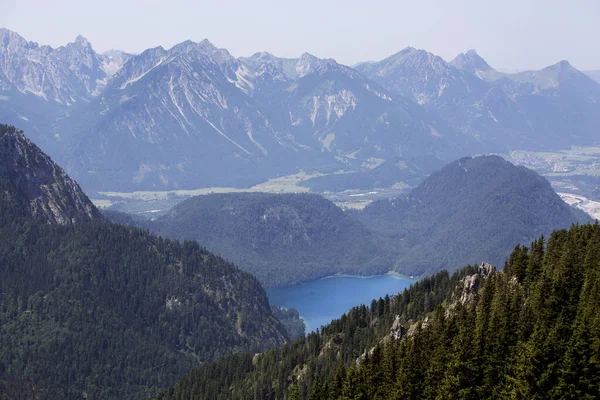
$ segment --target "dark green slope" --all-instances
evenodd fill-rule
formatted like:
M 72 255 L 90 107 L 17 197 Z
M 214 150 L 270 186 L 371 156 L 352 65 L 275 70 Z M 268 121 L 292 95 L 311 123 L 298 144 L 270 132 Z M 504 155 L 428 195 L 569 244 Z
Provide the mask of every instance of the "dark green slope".
M 500 266 L 516 243 L 527 243 L 542 234 L 548 235 L 555 229 L 568 227 L 573 223 L 590 221 L 589 216 L 565 204 L 554 191 L 547 180 L 535 172 L 524 167 L 517 167 L 497 156 L 483 156 L 472 158 L 464 158 L 448 165 L 431 175 L 410 193 L 409 197 L 374 202 L 362 211 L 353 214 L 367 227 L 388 237 L 391 246 L 397 247 L 399 255 L 394 268 L 402 272 L 414 274 L 430 273 L 446 268 L 484 261 Z
M 200 196 L 189 199 L 177 205 L 167 214 L 149 226 L 151 230 L 170 238 L 196 240 L 208 249 L 234 262 L 257 277 L 266 286 L 279 286 L 320 278 L 338 273 L 369 274 L 389 271 L 390 261 L 372 233 L 360 223 L 347 215 L 338 207 L 321 196 L 310 194 L 235 193 Z
M 60 224 L 56 218 L 42 218 L 40 214 L 32 214 L 30 193 L 46 192 L 49 187 L 58 188 L 45 204 L 70 204 L 80 189 L 73 181 L 60 179 L 61 175 L 36 187 L 31 181 L 59 168 L 51 163 L 40 169 L 24 168 L 19 175 L 10 163 L 0 167 L 0 348 L 0 399 L 127 399 L 154 392 L 201 362 L 238 351 L 259 351 L 288 342 L 287 332 L 271 312 L 264 289 L 254 277 L 191 242 L 180 243 L 160 238 L 140 229 L 108 223 L 102 218 L 84 218 L 78 208 L 62 207 L 60 214 L 43 214 L 43 216 L 68 215 L 73 223 Z M 3 153 L 15 156 L 0 160 L 0 164 L 17 159 L 22 166 L 31 162 L 32 148 L 15 146 L 16 131 L 2 127 L 0 142 Z M 91 215 L 101 215 L 94 207 Z M 13 190 L 24 186 L 32 190 Z M 81 205 L 90 202 L 85 196 Z
M 485 266 L 460 270 L 450 277 L 445 271 L 423 280 L 397 296 L 372 302 L 371 307 L 357 307 L 319 332 L 258 356 L 250 354 L 229 357 L 205 364 L 180 379 L 178 383 L 157 397 L 162 400 L 181 399 L 532 399 L 594 399 L 600 397 L 600 226 L 588 224 L 554 232 L 546 244 L 543 239 L 534 241 L 529 248 L 518 246 L 512 253 L 503 271 L 499 272 Z

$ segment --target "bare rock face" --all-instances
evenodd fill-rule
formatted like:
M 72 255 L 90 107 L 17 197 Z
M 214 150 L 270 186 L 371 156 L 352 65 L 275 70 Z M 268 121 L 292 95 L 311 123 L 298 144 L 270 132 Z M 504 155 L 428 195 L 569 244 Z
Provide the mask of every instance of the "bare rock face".
M 402 335 L 402 331 L 403 329 L 401 324 L 399 315 L 396 315 L 395 319 L 390 330 L 390 337 L 396 340 L 397 340 L 401 339 Z
M 479 267 L 479 272 L 480 276 L 484 279 L 488 277 L 490 274 L 494 272 L 495 268 L 491 264 L 484 262 L 482 262 Z
M 11 203 L 22 213 L 43 220 L 48 223 L 65 225 L 94 220 L 104 220 L 103 216 L 87 197 L 76 182 L 69 177 L 62 168 L 57 165 L 33 143 L 24 136 L 23 132 L 11 126 L 5 125 L 0 125 L 0 192 L 2 199 L 10 199 Z
M 453 297 L 453 303 L 449 308 L 450 310 L 456 306 L 456 304 L 470 304 L 477 301 L 477 295 L 483 279 L 485 279 L 494 272 L 495 269 L 490 263 L 482 262 L 479 267 L 478 273 L 465 277 L 461 282 L 459 287 L 461 288 Z
M 462 289 L 460 293 L 460 297 L 457 299 L 458 303 L 465 304 L 471 304 L 473 301 L 475 296 L 478 291 L 480 284 L 480 279 L 479 274 L 473 274 L 475 275 L 465 277 L 462 282 Z
M 430 316 L 426 316 L 424 320 L 421 322 L 416 322 L 411 325 L 406 335 L 408 337 L 412 337 L 417 333 L 417 329 L 423 330 L 428 328 L 429 324 L 430 324 L 429 317 Z

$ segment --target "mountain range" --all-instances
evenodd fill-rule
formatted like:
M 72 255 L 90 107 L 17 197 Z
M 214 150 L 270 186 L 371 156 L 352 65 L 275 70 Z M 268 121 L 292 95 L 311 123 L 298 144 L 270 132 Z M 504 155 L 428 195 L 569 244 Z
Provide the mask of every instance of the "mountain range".
M 422 50 L 408 48 L 379 62 L 361 64 L 357 68 L 361 73 L 377 82 L 387 89 L 414 101 L 433 113 L 442 117 L 450 126 L 469 138 L 476 138 L 487 152 L 503 152 L 515 148 L 526 149 L 567 148 L 571 145 L 597 143 L 595 127 L 600 121 L 600 85 L 588 76 L 572 67 L 566 60 L 538 71 L 529 71 L 513 74 L 507 74 L 496 71 L 473 50 L 459 55 L 449 63 L 437 56 Z
M 598 143 L 595 130 L 600 114 L 600 85 L 564 61 L 540 71 L 506 75 L 493 69 L 472 50 L 449 62 L 423 50 L 408 48 L 381 61 L 359 64 L 355 69 L 305 53 L 296 59 L 285 59 L 263 52 L 239 59 L 205 40 L 199 43 L 187 41 L 168 49 L 155 47 L 136 55 L 113 51 L 98 55 L 84 37 L 56 49 L 31 42 L 6 29 L 0 29 L 0 119 L 24 127 L 39 146 L 60 162 L 77 181 L 90 190 L 155 190 L 225 185 L 241 187 L 302 169 L 329 172 L 336 170 L 363 171 L 383 161 L 400 159 L 423 169 L 432 158 L 444 163 L 465 155 L 519 149 L 539 149 Z

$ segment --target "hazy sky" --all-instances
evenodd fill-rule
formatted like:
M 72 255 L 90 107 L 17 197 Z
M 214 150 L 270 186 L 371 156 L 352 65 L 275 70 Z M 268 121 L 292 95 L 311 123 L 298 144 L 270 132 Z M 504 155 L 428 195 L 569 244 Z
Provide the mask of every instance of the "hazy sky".
M 342 63 L 353 64 L 360 61 L 382 59 L 408 46 L 426 49 L 449 61 L 458 53 L 474 48 L 494 67 L 509 69 L 530 69 L 543 67 L 567 58 L 578 69 L 600 69 L 600 0 L 446 0 L 442 1 L 312 0 L 295 1 L 277 0 L 226 1 L 178 0 L 152 0 L 136 1 L 120 0 L 80 1 L 64 0 L 0 0 L 0 26 L 16 31 L 29 40 L 54 46 L 65 44 L 80 34 L 88 38 L 98 52 L 113 48 L 134 52 L 161 45 L 167 48 L 181 41 L 208 39 L 217 46 L 226 48 L 235 56 L 246 56 L 258 51 L 268 51 L 278 56 L 295 57 L 306 51 L 320 57 L 331 57 Z

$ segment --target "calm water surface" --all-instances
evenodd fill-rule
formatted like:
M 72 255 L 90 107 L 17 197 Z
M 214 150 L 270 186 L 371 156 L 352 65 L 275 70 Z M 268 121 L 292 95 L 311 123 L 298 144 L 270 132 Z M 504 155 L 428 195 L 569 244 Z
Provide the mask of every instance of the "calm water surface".
M 289 287 L 268 289 L 267 293 L 271 304 L 277 305 L 288 308 L 296 308 L 306 323 L 307 332 L 312 331 L 339 317 L 353 307 L 362 304 L 371 305 L 371 300 L 400 292 L 414 283 L 415 279 L 391 275 L 383 275 L 371 277 L 331 277 Z

